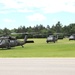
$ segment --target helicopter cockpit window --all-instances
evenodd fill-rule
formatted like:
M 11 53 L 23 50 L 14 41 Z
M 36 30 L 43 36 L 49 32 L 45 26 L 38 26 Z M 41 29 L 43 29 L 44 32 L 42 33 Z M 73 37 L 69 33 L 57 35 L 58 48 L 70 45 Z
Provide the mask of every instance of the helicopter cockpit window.
M 0 40 L 0 45 L 5 43 L 5 40 Z

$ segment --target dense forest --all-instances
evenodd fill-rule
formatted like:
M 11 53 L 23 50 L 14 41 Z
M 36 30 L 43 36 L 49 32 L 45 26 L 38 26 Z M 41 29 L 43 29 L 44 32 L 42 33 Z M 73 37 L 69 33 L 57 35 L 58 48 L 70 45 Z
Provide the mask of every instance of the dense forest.
M 30 34 L 28 36 L 31 38 L 44 38 L 48 36 L 50 34 L 60 34 L 64 36 L 68 36 L 72 34 L 75 34 L 75 23 L 72 23 L 68 25 L 63 26 L 59 20 L 54 26 L 53 24 L 50 28 L 50 25 L 47 25 L 45 28 L 42 24 L 38 25 L 37 25 L 33 27 L 29 26 L 30 27 L 21 26 L 17 28 L 11 29 L 11 30 L 7 28 L 1 29 L 0 30 L 0 36 L 5 35 L 13 35 L 17 37 L 17 38 L 21 38 L 25 35 L 16 34 L 16 35 L 13 34 L 17 33 L 21 33 Z

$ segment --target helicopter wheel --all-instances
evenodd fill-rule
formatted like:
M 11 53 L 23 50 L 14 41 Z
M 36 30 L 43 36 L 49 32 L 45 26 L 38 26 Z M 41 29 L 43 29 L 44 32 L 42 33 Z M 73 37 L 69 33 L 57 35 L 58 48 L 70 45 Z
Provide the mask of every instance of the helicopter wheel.
M 55 44 L 55 41 L 54 42 Z
M 22 46 L 21 44 L 22 48 L 24 48 L 23 44 Z

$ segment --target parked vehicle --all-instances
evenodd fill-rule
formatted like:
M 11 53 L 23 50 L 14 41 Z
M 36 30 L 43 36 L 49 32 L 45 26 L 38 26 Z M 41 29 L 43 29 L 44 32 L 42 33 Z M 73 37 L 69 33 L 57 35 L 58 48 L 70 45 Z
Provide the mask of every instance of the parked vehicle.
M 69 38 L 69 40 L 75 40 L 75 35 L 71 35 Z
M 54 42 L 54 44 L 57 40 L 57 37 L 53 35 L 49 35 L 49 38 L 48 36 L 46 42 L 49 43 L 50 42 Z
M 10 36 L 4 36 L 0 37 L 0 48 L 12 49 L 10 48 L 12 47 L 20 46 L 25 47 L 23 45 L 27 43 L 34 43 L 34 41 L 33 40 L 29 41 L 27 41 L 27 35 L 25 35 L 24 41 L 21 41 L 17 39 Z

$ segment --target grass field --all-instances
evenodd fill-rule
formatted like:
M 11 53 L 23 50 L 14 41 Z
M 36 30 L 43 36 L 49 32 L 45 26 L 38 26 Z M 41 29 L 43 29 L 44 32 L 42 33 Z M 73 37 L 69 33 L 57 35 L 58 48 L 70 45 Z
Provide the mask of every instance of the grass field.
M 51 43 L 53 42 L 47 44 L 46 41 L 46 39 L 31 39 L 34 40 L 35 43 L 27 44 L 24 45 L 24 48 L 20 47 L 22 46 L 15 47 L 11 49 L 5 50 L 7 49 L 0 49 L 0 55 L 1 59 L 3 57 L 10 57 L 8 58 L 13 57 L 15 57 L 13 58 L 18 57 L 18 58 L 21 57 L 75 57 L 75 41 L 71 40 L 73 41 L 69 41 L 68 39 L 59 40 L 55 43 Z

